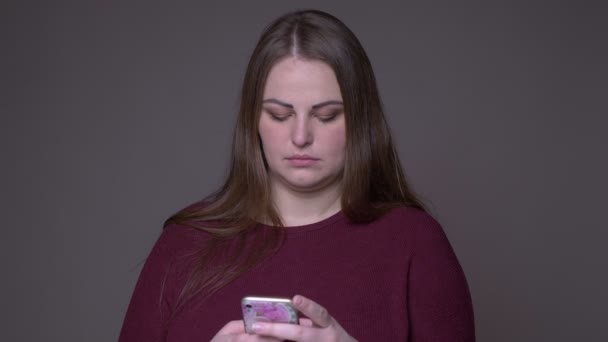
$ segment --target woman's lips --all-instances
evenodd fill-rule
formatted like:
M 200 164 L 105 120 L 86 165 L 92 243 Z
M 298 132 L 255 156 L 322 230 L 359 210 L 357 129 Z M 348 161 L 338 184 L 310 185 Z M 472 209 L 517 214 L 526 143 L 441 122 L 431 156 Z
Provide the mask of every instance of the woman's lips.
M 304 167 L 313 165 L 317 163 L 320 159 L 316 158 L 306 155 L 295 155 L 290 157 L 286 158 L 288 162 L 291 166 L 300 167 Z

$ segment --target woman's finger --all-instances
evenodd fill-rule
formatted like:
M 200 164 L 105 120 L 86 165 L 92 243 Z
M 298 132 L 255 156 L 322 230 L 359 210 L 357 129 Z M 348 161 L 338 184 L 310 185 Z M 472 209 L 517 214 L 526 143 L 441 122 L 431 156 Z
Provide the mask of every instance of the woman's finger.
M 320 327 L 327 327 L 332 323 L 332 318 L 326 309 L 317 303 L 301 295 L 297 295 L 293 297 L 292 301 L 297 309 L 310 319 L 315 324 Z
M 221 335 L 236 334 L 245 333 L 244 326 L 244 322 L 241 320 L 234 320 L 236 321 L 231 321 L 226 324 L 216 335 Z
M 300 318 L 299 320 L 299 324 L 303 326 L 310 327 L 312 327 L 314 324 L 310 319 L 306 318 Z
M 255 342 L 280 342 L 284 339 L 280 339 L 273 337 L 267 336 L 251 335 L 248 337 L 256 337 Z
M 260 322 L 253 323 L 254 332 L 259 335 L 276 337 L 281 340 L 302 341 L 319 341 L 318 336 L 315 336 L 318 329 L 295 324 Z
M 279 342 L 284 339 L 281 339 L 270 336 L 253 335 L 245 333 L 244 324 L 242 320 L 237 320 L 235 321 L 231 321 L 224 326 L 216 335 L 212 341 L 228 341 L 233 342 L 244 341 L 267 342 Z

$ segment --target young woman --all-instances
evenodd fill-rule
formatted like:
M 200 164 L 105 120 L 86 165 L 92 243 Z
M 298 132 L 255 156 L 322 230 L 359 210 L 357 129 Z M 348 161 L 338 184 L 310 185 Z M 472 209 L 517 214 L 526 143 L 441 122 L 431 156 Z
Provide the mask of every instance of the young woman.
M 250 59 L 242 89 L 240 110 L 234 134 L 230 174 L 218 192 L 168 218 L 163 232 L 148 258 L 139 278 L 121 332 L 120 341 L 460 341 L 475 341 L 471 298 L 463 272 L 441 226 L 428 215 L 407 184 L 385 120 L 371 64 L 354 34 L 339 19 L 319 11 L 299 11 L 279 17 L 263 33 Z M 302 317 L 299 325 L 274 323 L 256 324 L 254 334 L 245 333 L 241 314 L 240 299 L 249 295 L 292 298 Z

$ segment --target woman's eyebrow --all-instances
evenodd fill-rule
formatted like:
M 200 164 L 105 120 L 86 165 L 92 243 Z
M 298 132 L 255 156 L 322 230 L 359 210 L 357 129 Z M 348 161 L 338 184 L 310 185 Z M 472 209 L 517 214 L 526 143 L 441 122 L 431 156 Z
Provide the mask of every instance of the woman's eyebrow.
M 294 108 L 292 104 L 286 103 L 276 99 L 272 98 L 270 99 L 263 100 L 263 103 L 272 103 L 280 105 L 284 107 L 292 109 Z
M 332 105 L 343 105 L 343 103 L 342 101 L 332 100 L 328 100 L 330 101 L 325 101 L 318 104 L 313 105 L 312 108 L 313 109 L 318 109 L 325 106 Z
M 329 100 L 314 105 L 313 104 L 312 109 L 318 109 L 325 106 L 332 105 L 343 105 L 343 101 L 333 100 Z M 269 98 L 271 99 L 267 99 L 263 100 L 263 103 L 272 103 L 277 104 L 290 109 L 293 109 L 294 107 L 293 105 L 279 100 L 274 98 Z

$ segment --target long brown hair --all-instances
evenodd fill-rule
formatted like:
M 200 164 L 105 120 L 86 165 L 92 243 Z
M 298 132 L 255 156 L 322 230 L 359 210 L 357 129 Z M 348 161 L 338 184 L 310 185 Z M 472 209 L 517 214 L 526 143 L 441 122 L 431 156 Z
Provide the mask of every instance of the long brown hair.
M 342 176 L 343 191 L 341 199 L 342 211 L 351 222 L 371 222 L 395 206 L 410 206 L 424 210 L 423 206 L 408 186 L 385 119 L 371 63 L 359 41 L 347 26 L 332 15 L 316 10 L 291 12 L 278 18 L 266 28 L 252 54 L 246 71 L 242 88 L 240 107 L 233 137 L 230 171 L 222 187 L 204 200 L 204 205 L 187 208 L 170 217 L 165 223 L 165 227 L 171 224 L 180 224 L 194 227 L 210 233 L 211 240 L 200 253 L 200 260 L 181 294 L 178 307 L 202 291 L 207 297 L 280 248 L 284 235 L 281 219 L 271 200 L 268 176 L 258 133 L 258 125 L 265 83 L 270 70 L 279 60 L 289 56 L 325 62 L 333 69 L 339 84 L 346 114 L 346 144 L 344 172 Z M 208 267 L 228 243 L 243 244 L 257 227 L 259 222 L 269 222 L 278 228 L 263 239 L 254 238 L 255 248 L 244 256 L 241 248 L 235 248 L 237 255 L 230 258 L 233 262 Z

